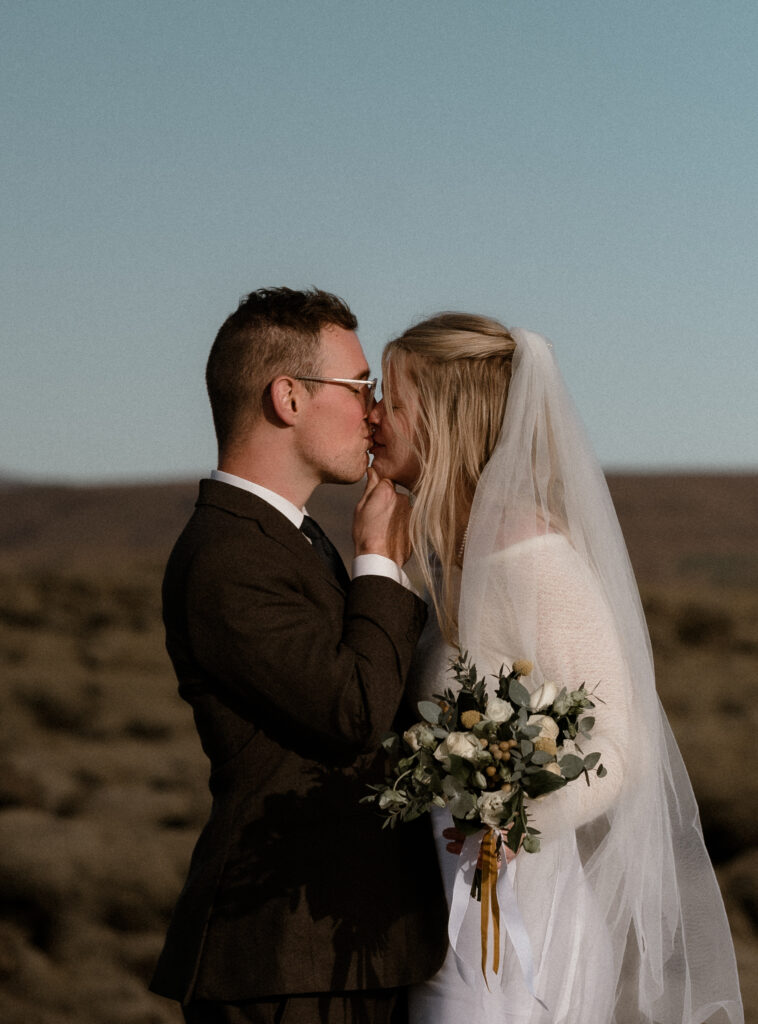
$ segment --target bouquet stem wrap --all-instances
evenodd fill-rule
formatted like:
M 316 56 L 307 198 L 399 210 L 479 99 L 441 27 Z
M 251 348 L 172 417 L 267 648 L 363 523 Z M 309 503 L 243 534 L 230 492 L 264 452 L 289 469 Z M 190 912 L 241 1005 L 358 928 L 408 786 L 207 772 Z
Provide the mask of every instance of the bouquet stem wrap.
M 549 1013 L 548 1007 L 535 993 L 534 966 L 529 937 L 518 904 L 512 881 L 513 870 L 509 871 L 505 858 L 498 866 L 497 848 L 499 836 L 496 830 L 489 829 L 466 837 L 459 858 L 448 925 L 449 940 L 457 956 L 465 962 L 461 956 L 458 939 L 469 904 L 475 872 L 481 855 L 482 876 L 481 897 L 481 970 L 487 984 L 487 966 L 489 923 L 493 922 L 493 935 L 492 968 L 495 974 L 499 972 L 505 937 L 509 939 L 520 966 L 526 988 L 531 996 Z
M 497 975 L 500 964 L 500 913 L 497 890 L 498 876 L 498 847 L 500 843 L 500 836 L 492 829 L 487 831 L 481 841 L 480 851 L 481 867 L 481 968 L 486 984 L 489 923 L 492 919 L 493 933 L 492 970 Z

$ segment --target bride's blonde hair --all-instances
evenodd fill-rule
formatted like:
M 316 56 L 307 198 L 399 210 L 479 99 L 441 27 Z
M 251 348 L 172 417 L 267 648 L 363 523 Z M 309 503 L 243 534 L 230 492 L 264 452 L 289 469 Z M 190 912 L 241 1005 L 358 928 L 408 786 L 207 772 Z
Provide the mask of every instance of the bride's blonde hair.
M 442 632 L 449 642 L 455 642 L 457 629 L 457 594 L 452 582 L 453 567 L 460 564 L 466 526 L 478 480 L 495 447 L 502 426 L 511 375 L 512 359 L 516 343 L 508 330 L 496 320 L 482 316 L 446 311 L 416 324 L 386 346 L 382 356 L 383 386 L 387 418 L 393 420 L 393 400 L 402 405 L 402 396 L 393 395 L 400 373 L 413 384 L 418 396 L 418 415 L 415 438 L 408 438 L 420 461 L 421 473 L 415 486 L 410 525 L 411 540 L 418 566 L 434 603 Z M 430 553 L 437 557 L 442 573 L 441 586 L 435 586 L 429 564 Z

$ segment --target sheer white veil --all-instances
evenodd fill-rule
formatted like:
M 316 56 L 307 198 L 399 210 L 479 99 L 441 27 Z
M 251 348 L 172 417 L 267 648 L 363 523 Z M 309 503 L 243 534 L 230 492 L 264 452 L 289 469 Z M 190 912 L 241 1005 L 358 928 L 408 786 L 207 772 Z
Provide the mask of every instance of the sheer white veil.
M 555 363 L 552 346 L 538 334 L 516 329 L 510 331 L 516 343 L 507 407 L 498 444 L 479 481 L 469 521 L 461 583 L 459 615 L 460 643 L 482 671 L 497 672 L 498 665 L 489 665 L 485 634 L 501 616 L 508 625 L 511 654 L 534 661 L 533 687 L 543 682 L 539 625 L 544 577 L 537 564 L 529 571 L 531 549 L 539 559 L 540 541 L 566 540 L 598 594 L 615 635 L 604 638 L 620 652 L 626 693 L 625 730 L 628 746 L 625 768 L 611 804 L 598 816 L 577 826 L 570 823 L 544 842 L 542 852 L 517 857 L 516 888 L 531 937 L 539 995 L 545 1000 L 556 1024 L 643 1024 L 738 1024 L 743 1018 L 733 947 L 721 897 L 703 841 L 697 808 L 685 769 L 656 693 L 652 654 L 637 587 L 606 482 Z M 542 1012 L 534 999 L 513 997 L 508 1020 L 543 1021 Z M 503 552 L 520 551 L 519 571 L 503 572 Z M 506 964 L 505 984 L 511 992 L 518 972 Z M 604 713 L 616 713 L 598 703 L 598 726 Z

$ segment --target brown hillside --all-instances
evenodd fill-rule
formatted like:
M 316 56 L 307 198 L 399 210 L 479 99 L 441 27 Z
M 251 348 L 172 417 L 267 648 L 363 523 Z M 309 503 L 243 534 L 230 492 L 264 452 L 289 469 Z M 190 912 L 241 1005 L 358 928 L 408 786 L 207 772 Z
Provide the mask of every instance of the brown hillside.
M 608 481 L 639 583 L 677 581 L 700 583 L 758 585 L 758 474 L 609 474 Z M 49 568 L 76 565 L 95 566 L 119 558 L 164 559 L 193 506 L 197 483 L 78 487 L 45 485 L 0 489 L 0 565 L 33 565 Z M 347 557 L 351 553 L 350 518 L 362 485 L 350 487 L 324 486 L 315 493 L 308 506 Z

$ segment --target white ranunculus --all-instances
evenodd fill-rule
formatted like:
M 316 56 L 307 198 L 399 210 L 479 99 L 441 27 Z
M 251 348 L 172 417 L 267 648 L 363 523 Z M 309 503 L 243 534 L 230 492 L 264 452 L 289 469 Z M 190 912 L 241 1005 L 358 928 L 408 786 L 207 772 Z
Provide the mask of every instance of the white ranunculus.
M 433 730 L 431 726 L 424 722 L 418 722 L 403 733 L 403 738 L 412 751 L 416 752 L 422 747 L 430 749 L 434 748 L 436 742 Z
M 435 750 L 434 756 L 438 761 L 443 761 L 451 755 L 459 756 L 473 763 L 479 760 L 482 749 L 477 738 L 472 733 L 451 732 Z
M 530 708 L 534 711 L 539 711 L 551 706 L 560 692 L 560 688 L 554 683 L 546 679 L 530 696 Z
M 507 800 L 507 796 L 502 790 L 482 793 L 477 800 L 477 805 L 482 823 L 492 828 L 498 828 L 501 824 L 503 817 L 503 811 Z
M 508 721 L 513 716 L 513 706 L 507 701 L 497 697 L 492 697 L 487 701 L 485 716 L 493 722 L 500 723 Z
M 527 723 L 528 726 L 537 726 L 540 730 L 540 737 L 549 739 L 556 741 L 559 734 L 559 728 L 557 723 L 550 716 L 537 714 L 529 716 Z

